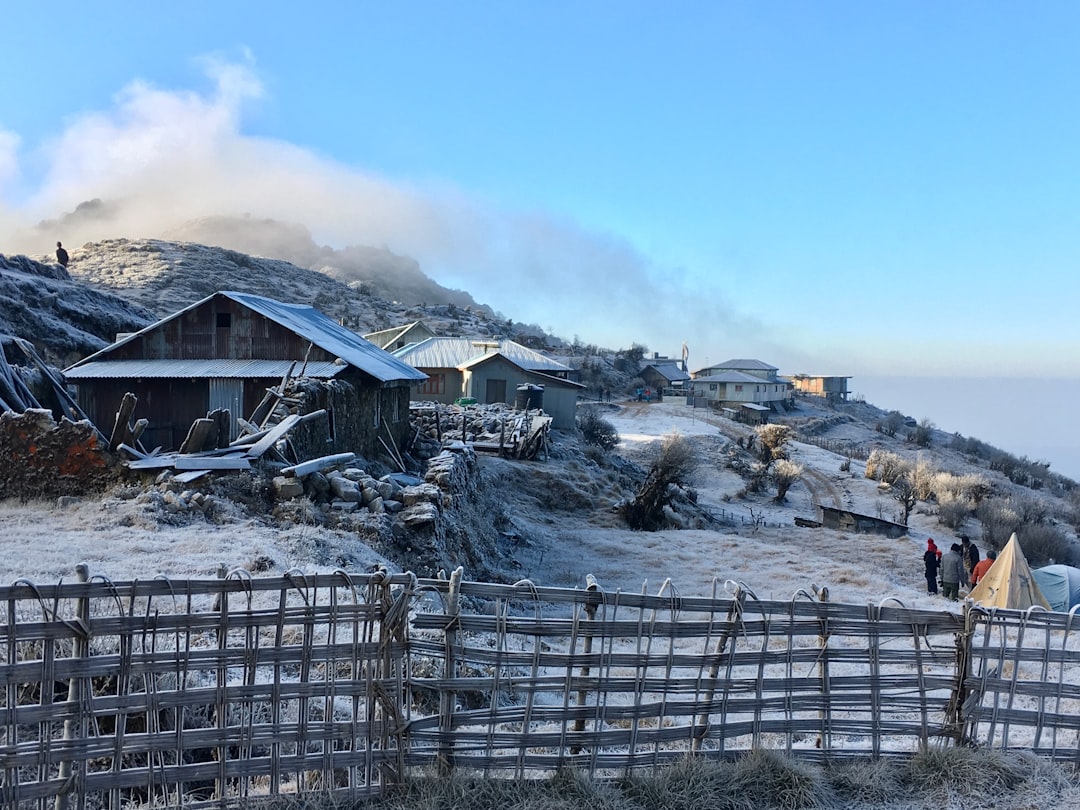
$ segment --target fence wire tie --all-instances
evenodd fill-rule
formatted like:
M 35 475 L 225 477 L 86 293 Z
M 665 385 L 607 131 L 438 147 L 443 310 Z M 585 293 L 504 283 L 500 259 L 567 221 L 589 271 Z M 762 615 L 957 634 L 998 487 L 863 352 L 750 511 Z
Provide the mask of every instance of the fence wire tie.
M 334 570 L 334 574 L 342 577 L 351 593 L 353 597 L 353 604 L 357 604 L 359 600 L 356 586 L 352 578 L 348 572 L 343 569 L 339 568 Z
M 285 579 L 290 583 L 291 587 L 297 591 L 303 600 L 306 607 L 310 607 L 311 605 L 308 595 L 308 584 L 306 574 L 301 570 L 293 567 L 284 573 Z
M 57 622 L 68 628 L 75 634 L 85 640 L 89 640 L 91 636 L 90 629 L 80 616 L 72 620 L 65 619 L 59 616 L 59 610 L 58 605 L 59 595 L 54 603 L 54 607 L 50 609 L 38 586 L 33 582 L 27 579 L 20 579 L 13 582 L 12 587 L 21 585 L 30 589 L 36 598 L 41 609 L 43 618 L 47 621 Z
M 107 576 L 98 574 L 91 577 L 89 582 L 100 582 L 106 585 L 109 592 L 113 597 L 117 605 L 119 615 L 124 616 L 124 611 L 122 601 L 118 590 L 113 581 Z M 133 585 L 137 585 L 138 579 L 134 580 Z

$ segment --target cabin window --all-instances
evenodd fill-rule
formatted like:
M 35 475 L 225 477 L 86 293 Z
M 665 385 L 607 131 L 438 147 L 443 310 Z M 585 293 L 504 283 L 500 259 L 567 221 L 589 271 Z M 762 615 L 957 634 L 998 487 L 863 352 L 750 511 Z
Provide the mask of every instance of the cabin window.
M 429 374 L 428 379 L 422 383 L 420 393 L 426 395 L 441 395 L 445 393 L 446 380 L 444 373 Z
M 717 389 L 717 384 L 715 383 L 710 383 L 709 386 L 709 390 L 712 391 L 716 391 Z
M 735 391 L 738 392 L 742 392 L 743 390 L 743 385 L 740 384 L 735 386 Z
M 224 328 L 226 329 L 231 327 L 231 313 L 227 312 L 218 312 L 216 315 L 216 324 L 217 328 Z
M 381 392 L 376 395 L 373 410 L 373 427 L 377 428 L 380 426 L 381 418 Z
M 327 423 L 328 431 L 327 442 L 330 443 L 334 441 L 336 437 L 335 430 L 334 410 L 331 406 L 326 409 L 327 417 Z

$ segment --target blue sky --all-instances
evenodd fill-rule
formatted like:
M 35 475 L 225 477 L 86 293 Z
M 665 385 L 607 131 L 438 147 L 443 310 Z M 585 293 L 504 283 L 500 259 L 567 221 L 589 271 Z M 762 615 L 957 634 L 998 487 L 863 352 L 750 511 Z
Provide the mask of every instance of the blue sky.
M 94 228 L 56 235 L 70 245 L 99 238 L 156 236 L 188 217 L 242 212 L 303 223 L 321 244 L 380 244 L 417 258 L 429 274 L 514 318 L 615 348 L 637 342 L 669 355 L 688 342 L 693 366 L 732 357 L 760 357 L 791 373 L 1079 375 L 1078 262 L 1080 255 L 1080 6 L 1074 3 L 934 2 L 456 3 L 252 2 L 170 4 L 62 2 L 5 9 L 7 79 L 0 86 L 0 252 L 48 253 L 51 243 L 30 227 L 95 197 L 120 203 L 123 214 Z

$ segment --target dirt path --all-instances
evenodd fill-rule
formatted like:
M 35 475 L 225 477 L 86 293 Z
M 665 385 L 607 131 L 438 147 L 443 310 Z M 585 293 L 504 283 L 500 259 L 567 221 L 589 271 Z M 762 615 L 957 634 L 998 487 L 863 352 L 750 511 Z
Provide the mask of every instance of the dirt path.
M 814 503 L 820 504 L 827 498 L 832 500 L 833 507 L 843 510 L 844 506 L 840 493 L 829 479 L 822 473 L 809 467 L 805 467 L 802 474 L 801 479 L 811 493 Z

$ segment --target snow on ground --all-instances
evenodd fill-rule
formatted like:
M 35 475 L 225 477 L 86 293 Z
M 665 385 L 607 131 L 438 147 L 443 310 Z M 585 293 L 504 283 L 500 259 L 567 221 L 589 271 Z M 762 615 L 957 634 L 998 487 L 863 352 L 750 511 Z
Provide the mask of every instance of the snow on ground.
M 910 607 L 943 609 L 951 604 L 939 596 L 927 596 L 921 559 L 927 535 L 948 543 L 954 541 L 928 516 L 913 515 L 910 536 L 896 540 L 870 534 L 854 535 L 831 530 L 795 527 L 795 516 L 816 519 L 815 498 L 829 504 L 834 494 L 843 502 L 835 505 L 887 519 L 895 518 L 897 503 L 879 492 L 876 482 L 865 478 L 862 464 L 853 461 L 851 473 L 839 470 L 845 458 L 809 444 L 793 443 L 790 456 L 810 473 L 792 488 L 784 505 L 773 502 L 771 493 L 744 499 L 737 496 L 744 484 L 736 474 L 721 467 L 717 449 L 737 435 L 749 435 L 753 429 L 722 418 L 705 416 L 679 401 L 640 405 L 634 402 L 604 416 L 620 433 L 619 453 L 645 464 L 664 436 L 674 431 L 691 438 L 701 451 L 702 463 L 693 482 L 701 504 L 725 511 L 748 523 L 714 530 L 668 530 L 650 533 L 580 524 L 566 527 L 526 561 L 522 573 L 545 585 L 582 586 L 587 573 L 595 574 L 604 589 L 654 593 L 667 580 L 682 595 L 708 595 L 729 580 L 743 583 L 761 599 L 787 599 L 816 585 L 829 587 L 831 601 L 862 604 L 897 598 Z
M 894 597 L 914 607 L 944 607 L 950 603 L 925 593 L 921 556 L 928 535 L 949 543 L 931 517 L 914 514 L 910 537 L 898 539 L 795 527 L 794 517 L 816 518 L 815 502 L 839 498 L 844 506 L 866 514 L 895 517 L 896 504 L 862 475 L 862 465 L 855 461 L 850 472 L 839 471 L 844 458 L 811 445 L 794 443 L 790 456 L 808 470 L 780 505 L 768 494 L 741 499 L 742 479 L 722 466 L 722 448 L 737 435 L 749 435 L 751 428 L 716 417 L 709 418 L 680 402 L 630 404 L 606 416 L 621 434 L 620 454 L 646 464 L 664 435 L 675 431 L 693 439 L 703 459 L 693 482 L 701 503 L 740 521 L 739 525 L 709 529 L 639 532 L 566 514 L 546 516 L 542 524 L 531 527 L 540 540 L 516 556 L 523 567 L 516 573 L 545 585 L 580 587 L 591 572 L 606 590 L 656 591 L 666 579 L 684 595 L 708 595 L 729 580 L 741 581 L 761 599 L 788 599 L 801 589 L 828 585 L 832 600 L 861 604 Z M 187 525 L 163 525 L 152 518 L 141 500 L 115 498 L 87 499 L 61 506 L 54 503 L 0 503 L 0 582 L 23 578 L 45 583 L 72 578 L 76 563 L 88 562 L 91 572 L 117 580 L 158 576 L 212 576 L 220 568 L 246 567 L 259 558 L 273 560 L 273 570 L 362 570 L 385 560 L 344 533 L 313 526 L 278 529 L 241 516 L 223 526 L 197 519 Z

